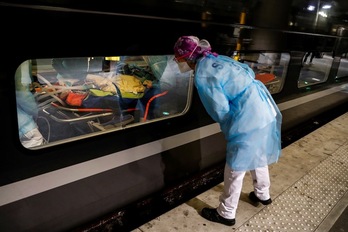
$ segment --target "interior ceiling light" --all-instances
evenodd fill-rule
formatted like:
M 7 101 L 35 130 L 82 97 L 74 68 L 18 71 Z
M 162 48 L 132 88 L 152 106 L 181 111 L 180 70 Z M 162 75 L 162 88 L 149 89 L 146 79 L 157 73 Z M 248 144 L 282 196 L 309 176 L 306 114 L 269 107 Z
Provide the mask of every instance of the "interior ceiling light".
M 307 8 L 308 11 L 312 11 L 316 8 L 312 5 L 309 5 Z

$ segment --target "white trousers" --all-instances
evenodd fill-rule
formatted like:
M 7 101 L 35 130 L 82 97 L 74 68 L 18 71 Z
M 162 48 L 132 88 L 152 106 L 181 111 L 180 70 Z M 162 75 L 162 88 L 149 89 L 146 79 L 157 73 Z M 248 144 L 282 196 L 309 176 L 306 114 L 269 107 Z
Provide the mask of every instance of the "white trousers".
M 233 171 L 226 163 L 224 171 L 224 191 L 220 197 L 220 203 L 216 211 L 223 217 L 227 219 L 235 219 L 236 213 L 237 208 L 243 185 L 243 181 L 246 171 Z M 268 200 L 270 197 L 269 188 L 270 190 L 270 180 L 268 166 L 263 167 L 259 168 L 250 171 L 251 173 L 255 195 L 261 200 Z

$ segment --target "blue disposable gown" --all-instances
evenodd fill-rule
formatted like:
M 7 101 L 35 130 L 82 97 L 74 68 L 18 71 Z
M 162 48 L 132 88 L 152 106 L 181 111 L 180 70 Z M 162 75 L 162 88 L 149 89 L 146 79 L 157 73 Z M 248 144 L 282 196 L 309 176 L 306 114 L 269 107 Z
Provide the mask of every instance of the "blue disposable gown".
M 220 55 L 216 56 L 210 54 L 198 60 L 195 71 L 195 84 L 202 102 L 209 115 L 218 123 L 227 141 L 226 162 L 232 170 L 243 171 L 252 170 L 258 167 L 263 167 L 268 165 L 277 161 L 281 153 L 281 126 L 282 116 L 278 108 L 269 92 L 262 82 L 255 80 L 255 74 L 247 65 L 236 61 L 229 57 Z
M 17 111 L 19 131 L 19 136 L 21 137 L 30 131 L 38 127 L 36 121 L 38 114 L 38 108 L 37 103 L 34 96 L 30 91 L 29 86 L 32 82 L 31 72 L 32 70 L 32 66 L 31 61 L 24 61 L 21 65 L 17 70 L 15 75 L 16 81 L 16 89 Z

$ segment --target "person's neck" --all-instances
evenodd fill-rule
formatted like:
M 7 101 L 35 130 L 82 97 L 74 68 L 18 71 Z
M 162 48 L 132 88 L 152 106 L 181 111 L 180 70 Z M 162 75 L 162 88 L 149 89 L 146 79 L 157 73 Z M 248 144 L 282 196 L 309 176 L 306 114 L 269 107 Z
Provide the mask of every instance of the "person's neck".
M 196 64 L 195 62 L 187 62 L 188 66 L 193 70 L 195 70 Z

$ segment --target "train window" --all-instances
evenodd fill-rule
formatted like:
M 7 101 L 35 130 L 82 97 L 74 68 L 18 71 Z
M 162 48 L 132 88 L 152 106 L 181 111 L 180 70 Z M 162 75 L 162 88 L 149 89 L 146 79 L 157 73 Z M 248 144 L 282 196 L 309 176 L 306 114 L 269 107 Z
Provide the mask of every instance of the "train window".
M 187 73 L 180 73 L 173 55 L 164 55 L 162 56 L 132 56 L 110 57 L 79 57 L 69 58 L 35 59 L 23 62 L 16 71 L 16 91 L 19 137 L 24 147 L 34 149 L 71 141 L 86 137 L 139 125 L 181 115 L 187 111 L 193 83 L 192 78 L 192 71 Z
M 242 62 L 248 64 L 252 68 L 255 73 L 255 77 L 263 82 L 269 90 L 271 94 L 274 94 L 280 92 L 283 86 L 284 81 L 287 73 L 287 69 L 289 62 L 291 56 L 287 53 L 277 53 L 262 52 L 258 53 L 247 53 L 243 54 L 243 53 L 239 55 L 239 60 Z
M 305 52 L 302 62 L 302 66 L 298 82 L 298 86 L 299 88 L 317 84 L 325 82 L 328 78 L 331 67 L 333 60 L 332 53 L 322 52 L 323 53 L 317 52 L 307 52 L 306 54 Z
M 348 54 L 346 53 L 342 55 L 340 60 L 340 64 L 339 65 L 337 74 L 336 79 L 347 77 L 348 77 L 348 58 L 347 56 Z

